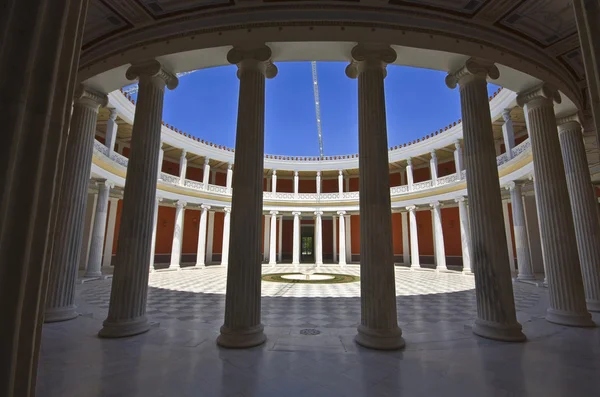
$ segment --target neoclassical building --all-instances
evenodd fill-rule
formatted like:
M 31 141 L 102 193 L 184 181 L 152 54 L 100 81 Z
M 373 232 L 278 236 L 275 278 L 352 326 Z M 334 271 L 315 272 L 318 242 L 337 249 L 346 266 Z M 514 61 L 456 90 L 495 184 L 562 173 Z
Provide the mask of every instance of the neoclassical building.
M 34 396 L 42 324 L 76 319 L 76 282 L 113 276 L 107 317 L 97 335 L 103 339 L 140 335 L 151 328 L 146 311 L 149 273 L 173 270 L 202 272 L 208 266 L 227 267 L 224 321 L 215 343 L 224 348 L 251 348 L 267 340 L 261 320 L 261 273 L 281 265 L 360 266 L 361 316 L 354 340 L 362 347 L 391 351 L 405 346 L 398 316 L 394 275 L 397 267 L 464 273 L 464 277 L 474 277 L 477 311 L 471 332 L 488 339 L 518 343 L 526 339 L 515 309 L 512 281 L 547 285 L 546 321 L 570 327 L 595 327 L 590 312 L 600 311 L 600 223 L 597 185 L 600 178 L 596 125 L 600 122 L 598 1 L 576 0 L 572 2 L 531 0 L 479 1 L 302 2 L 207 2 L 84 0 L 10 0 L 2 28 L 2 108 L 6 110 L 0 226 L 0 296 L 11 305 L 3 308 L 0 390 L 10 396 Z M 277 78 L 277 63 L 296 60 L 347 61 L 346 77 L 358 80 L 358 123 L 359 153 L 322 158 L 285 156 L 264 153 L 265 79 Z M 235 149 L 193 137 L 162 121 L 164 91 L 178 88 L 178 72 L 235 64 L 240 82 Z M 384 82 L 387 68 L 397 64 L 445 71 L 447 88 L 460 90 L 461 118 L 412 142 L 387 142 Z M 134 81 L 140 84 L 136 102 L 119 89 Z M 540 8 L 560 21 L 554 24 L 541 17 Z M 489 97 L 488 81 L 503 87 Z

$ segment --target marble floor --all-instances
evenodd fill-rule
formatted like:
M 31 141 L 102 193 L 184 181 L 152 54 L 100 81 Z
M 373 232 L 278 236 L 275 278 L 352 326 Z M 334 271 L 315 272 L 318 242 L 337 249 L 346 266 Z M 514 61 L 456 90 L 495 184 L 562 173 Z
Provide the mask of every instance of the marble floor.
M 90 397 L 101 396 L 377 396 L 531 396 L 560 397 L 596 396 L 600 386 L 600 329 L 577 329 L 550 324 L 543 319 L 548 300 L 547 289 L 528 284 L 514 283 L 514 293 L 519 319 L 529 340 L 522 344 L 499 343 L 476 337 L 469 331 L 476 312 L 473 277 L 452 272 L 414 271 L 397 267 L 396 278 L 398 317 L 407 344 L 405 350 L 394 352 L 376 352 L 359 347 L 352 341 L 360 316 L 360 283 L 323 285 L 262 282 L 262 317 L 268 339 L 266 345 L 246 350 L 228 350 L 217 347 L 215 341 L 223 321 L 226 269 L 216 266 L 200 270 L 162 271 L 152 273 L 149 280 L 148 317 L 155 324 L 147 334 L 115 340 L 105 340 L 95 337 L 107 313 L 111 279 L 87 282 L 77 286 L 77 301 L 81 315 L 77 320 L 44 325 L 38 381 L 38 396 Z M 360 275 L 359 266 L 350 265 L 342 269 L 336 266 L 325 266 L 320 271 Z M 294 271 L 292 267 L 279 265 L 275 268 L 263 266 L 263 273 Z M 593 318 L 600 326 L 600 314 Z

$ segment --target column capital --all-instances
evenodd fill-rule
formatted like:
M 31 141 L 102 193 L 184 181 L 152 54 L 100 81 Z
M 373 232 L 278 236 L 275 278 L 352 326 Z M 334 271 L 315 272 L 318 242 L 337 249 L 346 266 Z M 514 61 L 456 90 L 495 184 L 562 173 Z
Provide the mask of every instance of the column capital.
M 576 128 L 581 130 L 582 123 L 578 113 L 573 113 L 573 114 L 563 117 L 557 119 L 557 124 L 559 133 L 563 132 L 570 129 Z
M 338 211 L 337 210 L 337 214 L 341 216 L 346 215 L 346 211 L 342 210 Z
M 97 182 L 99 186 L 103 186 L 109 189 L 110 189 L 114 188 L 115 184 L 116 183 L 106 180 L 102 180 Z
M 466 202 L 467 201 L 467 197 L 461 196 L 457 198 L 456 197 L 454 201 L 458 203 L 462 202 Z
M 506 189 L 510 191 L 512 191 L 523 186 L 526 183 L 523 181 L 515 180 L 510 182 L 506 185 Z
M 224 206 L 223 211 L 225 214 L 229 214 L 231 211 L 231 207 L 225 207 Z
M 178 209 L 183 208 L 187 205 L 187 202 L 180 200 L 178 200 L 175 204 Z
M 411 212 L 415 212 L 416 210 L 416 206 L 414 205 L 410 206 L 407 206 L 406 209 Z
M 351 49 L 351 63 L 346 67 L 345 72 L 348 77 L 355 79 L 363 72 L 369 70 L 383 70 L 384 76 L 387 74 L 386 69 L 387 64 L 393 63 L 397 58 L 396 51 L 387 44 L 365 43 L 360 43 Z
M 324 212 L 322 211 L 315 211 L 314 214 L 318 217 L 322 216 Z
M 205 165 L 209 165 L 210 159 L 211 158 L 205 157 L 204 162 Z
M 512 110 L 513 109 L 506 108 L 508 109 L 504 109 L 502 114 L 503 118 L 503 119 L 505 123 L 511 121 L 511 117 L 510 114 Z
M 274 216 L 279 214 L 279 212 L 275 210 L 272 210 L 268 213 L 270 213 L 270 215 Z
M 180 157 L 181 159 L 186 158 L 187 155 L 187 151 L 184 149 L 182 149 L 182 151 L 180 155 Z
M 439 201 L 434 201 L 436 202 L 430 203 L 430 206 L 435 209 L 437 209 L 443 206 Z
M 162 202 L 163 201 L 163 197 L 159 197 L 157 196 L 155 200 L 158 202 Z M 118 201 L 118 198 L 117 199 Z
M 164 69 L 160 62 L 155 59 L 145 61 L 133 64 L 128 69 L 126 72 L 126 78 L 129 80 L 133 80 L 148 77 L 158 77 L 164 81 L 168 89 L 172 90 L 178 87 L 179 81 L 176 75 Z
M 109 112 L 109 119 L 113 121 L 115 121 L 118 114 L 117 110 L 114 108 L 108 108 Z
M 272 51 L 267 45 L 261 44 L 263 45 L 244 45 L 236 46 L 229 51 L 227 55 L 227 61 L 238 66 L 238 79 L 245 70 L 257 71 L 264 75 L 267 78 L 273 78 L 277 75 L 278 69 L 271 61 Z
M 294 176 L 297 177 L 299 176 L 299 172 L 298 171 L 294 171 Z
M 437 157 L 435 149 L 432 149 L 430 153 L 432 158 L 432 160 L 437 160 Z
M 492 62 L 487 60 L 476 58 L 469 58 L 462 67 L 448 74 L 445 80 L 446 85 L 451 89 L 455 89 L 457 85 L 462 85 L 476 79 L 481 79 L 486 80 L 488 77 L 494 80 L 500 77 L 499 68 Z
M 297 216 L 301 216 L 302 213 L 299 211 L 294 211 L 293 210 L 292 215 Z
M 275 176 L 277 175 L 277 172 L 274 168 L 272 171 L 272 175 Z
M 85 106 L 96 109 L 96 110 L 100 107 L 104 107 L 108 105 L 108 97 L 104 94 L 87 88 L 81 84 L 76 88 L 74 95 L 74 101 L 76 104 Z
M 211 208 L 211 206 L 209 205 L 203 204 L 202 203 L 201 208 L 203 211 L 204 212 L 205 212 Z
M 454 143 L 456 151 L 457 150 L 461 150 L 461 145 L 459 140 L 456 140 Z
M 412 168 L 412 157 L 408 157 L 406 160 L 407 162 L 407 166 L 411 166 Z
M 229 162 L 227 166 L 228 170 L 232 170 L 233 164 L 234 163 Z
M 316 175 L 317 177 L 321 177 L 321 171 L 317 171 Z
M 562 100 L 560 95 L 558 91 L 553 87 L 545 83 L 528 90 L 526 90 L 518 94 L 517 99 L 517 104 L 521 107 L 534 101 L 538 101 L 549 102 L 551 106 L 554 102 L 560 104 Z

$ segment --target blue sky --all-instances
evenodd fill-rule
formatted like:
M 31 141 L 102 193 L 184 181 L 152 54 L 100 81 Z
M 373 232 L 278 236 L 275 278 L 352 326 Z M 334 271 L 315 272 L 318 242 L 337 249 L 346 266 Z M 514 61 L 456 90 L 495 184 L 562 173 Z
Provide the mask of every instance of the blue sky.
M 179 129 L 206 140 L 231 147 L 235 147 L 235 136 L 239 82 L 236 76 L 236 66 L 226 66 L 203 70 L 181 77 L 179 88 L 166 92 L 163 120 Z M 460 118 L 459 89 L 449 90 L 443 81 L 447 73 L 407 67 L 388 66 L 388 75 L 385 81 L 389 146 L 405 143 L 440 129 Z M 310 62 L 277 63 L 279 71 L 278 76 L 266 82 L 265 146 L 265 153 L 301 156 L 317 156 L 319 152 Z M 344 72 L 347 63 L 335 62 L 318 62 L 318 68 L 324 152 L 325 156 L 358 153 L 357 92 L 357 81 L 347 78 Z M 496 90 L 496 86 L 488 85 L 490 93 Z

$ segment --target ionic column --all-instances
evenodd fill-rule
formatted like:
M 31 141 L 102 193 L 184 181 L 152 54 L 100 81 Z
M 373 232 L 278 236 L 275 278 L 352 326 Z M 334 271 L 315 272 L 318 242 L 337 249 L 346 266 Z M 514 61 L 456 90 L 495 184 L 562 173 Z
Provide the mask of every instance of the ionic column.
M 578 250 L 580 259 L 588 311 L 600 311 L 600 225 L 598 221 L 598 204 L 591 180 L 581 128 L 576 115 L 558 120 L 558 129 L 572 211 Z
M 161 197 L 156 197 L 155 202 L 153 217 L 153 224 L 152 241 L 150 253 L 149 268 L 150 273 L 154 271 L 155 265 L 154 261 L 155 259 L 155 254 L 156 240 L 158 221 L 158 216 L 159 206 L 162 199 Z
M 109 198 L 110 204 L 110 208 L 108 218 L 108 222 L 106 230 L 106 236 L 105 240 L 103 256 L 102 267 L 107 267 L 111 266 L 113 247 L 114 237 L 116 225 L 116 218 L 119 198 Z
M 215 214 L 214 210 L 208 212 L 208 229 L 207 236 L 206 251 L 205 264 L 209 264 L 213 262 L 213 251 L 214 229 L 214 218 Z
M 276 170 L 273 170 L 272 173 L 272 181 L 271 185 L 272 191 L 273 193 L 277 192 L 277 175 Z
M 278 262 L 280 263 L 284 262 L 282 260 L 282 245 L 283 225 L 283 215 L 282 215 L 280 216 L 279 217 L 279 222 L 278 241 L 279 248 L 278 255 Z
M 508 252 L 504 231 L 501 195 L 487 88 L 487 78 L 495 79 L 499 77 L 498 67 L 488 61 L 470 58 L 463 67 L 446 77 L 446 83 L 450 89 L 460 85 L 463 136 L 471 233 L 473 271 L 475 275 L 477 307 L 477 318 L 472 329 L 475 334 L 487 338 L 506 341 L 524 341 L 525 337 L 516 318 L 511 275 L 509 267 Z
M 223 266 L 228 266 L 229 251 L 230 229 L 230 217 L 231 209 L 232 208 L 228 207 L 223 208 L 224 212 L 224 222 L 223 231 L 222 244 L 221 265 Z
M 345 222 L 344 218 L 345 218 L 346 211 L 338 211 L 337 213 L 339 216 L 339 263 L 342 267 L 346 265 L 346 239 Z
M 109 108 L 109 116 L 106 123 L 105 145 L 109 151 L 109 158 L 114 151 L 118 128 L 118 124 L 116 123 L 117 111 L 113 108 Z
M 92 161 L 93 145 L 99 106 L 106 106 L 107 99 L 105 95 L 86 90 L 82 85 L 75 94 L 70 131 L 67 142 L 62 181 L 60 188 L 60 197 L 54 237 L 54 243 L 49 274 L 48 288 L 44 321 L 51 322 L 69 320 L 77 317 L 75 302 L 75 281 L 77 277 L 79 256 L 81 252 L 88 187 L 91 170 L 90 165 Z
M 313 214 L 315 214 L 315 263 L 317 267 L 320 267 L 323 263 L 322 240 L 322 219 L 323 211 L 317 211 Z
M 176 210 L 174 230 L 172 245 L 171 257 L 170 264 L 169 268 L 177 270 L 181 268 L 181 254 L 183 237 L 184 219 L 185 205 L 186 207 L 187 203 L 180 200 L 176 202 Z
M 132 65 L 126 72 L 126 77 L 130 80 L 139 78 L 138 100 L 136 104 L 132 134 L 131 149 L 128 165 L 119 235 L 119 242 L 116 255 L 108 315 L 99 333 L 100 337 L 122 337 L 145 332 L 150 328 L 146 317 L 146 309 L 149 269 L 148 261 L 151 254 L 153 225 L 158 169 L 158 159 L 161 143 L 161 134 L 164 88 L 175 89 L 178 83 L 176 76 L 164 70 L 158 61 L 152 60 Z
M 344 215 L 345 221 L 345 237 L 346 257 L 346 261 L 348 262 L 352 262 L 351 241 L 352 241 L 351 236 L 351 215 L 347 214 L 349 215 Z
M 205 190 L 208 190 L 208 186 L 210 182 L 209 180 L 210 176 L 210 166 L 209 161 L 211 160 L 207 157 L 206 156 L 204 161 L 203 178 L 203 185 Z
M 301 212 L 291 212 L 294 217 L 293 222 L 293 254 L 292 265 L 297 266 L 300 262 L 300 218 Z
M 454 200 L 458 203 L 459 211 L 460 224 L 461 242 L 462 256 L 463 266 L 463 273 L 468 274 L 472 274 L 471 257 L 470 230 L 468 209 L 465 197 L 460 197 Z
M 332 214 L 332 224 L 333 242 L 333 246 L 332 251 L 333 263 L 337 262 L 337 231 L 336 216 Z
M 295 197 L 298 197 L 299 189 L 299 175 L 298 171 L 294 171 L 294 193 Z
M 343 195 L 344 188 L 342 187 L 344 186 L 343 171 L 341 170 L 339 170 L 338 179 L 338 187 L 339 197 L 341 198 Z M 341 252 L 341 247 L 340 250 Z
M 403 263 L 410 267 L 409 252 L 409 241 L 408 220 L 408 216 L 407 212 L 401 212 L 402 234 L 403 256 Z
M 518 274 L 517 279 L 522 280 L 535 280 L 531 264 L 529 244 L 528 239 L 526 223 L 522 197 L 522 183 L 519 181 L 513 181 L 508 186 L 510 190 L 514 233 L 517 258 Z
M 505 199 L 506 200 L 502 200 L 503 210 L 503 215 L 505 236 L 506 240 L 507 248 L 509 262 L 509 266 L 511 273 L 515 270 L 514 257 L 514 253 L 512 241 L 512 236 L 510 224 L 510 212 L 508 208 L 509 200 Z
M 463 164 L 463 160 L 462 149 L 459 141 L 457 140 L 455 143 L 454 157 L 456 173 L 458 175 L 458 179 L 461 180 L 462 178 Z
M 502 127 L 503 137 L 504 142 L 507 156 L 508 160 L 512 158 L 512 150 L 515 145 L 514 128 L 510 113 L 512 109 L 505 109 L 503 112 L 503 117 L 504 123 Z
M 84 277 L 101 277 L 102 273 L 101 269 L 102 265 L 102 257 L 108 210 L 108 204 L 110 189 L 115 185 L 106 181 L 98 183 L 98 189 L 99 189 L 93 226 L 91 237 L 91 241 L 89 253 L 87 270 Z
M 417 269 L 421 268 L 420 263 L 419 253 L 418 232 L 416 217 L 416 206 L 409 206 L 405 208 L 409 211 L 410 231 L 410 253 L 411 263 L 410 268 Z
M 269 259 L 269 264 L 275 267 L 276 263 L 276 259 L 277 229 L 277 217 L 278 211 L 270 211 L 271 216 L 270 225 L 270 236 L 269 240 L 270 244 Z
M 521 94 L 517 97 L 517 103 L 524 108 L 534 162 L 534 182 L 543 252 L 550 302 L 546 318 L 550 322 L 571 326 L 595 326 L 586 307 L 586 302 L 571 206 L 554 111 L 554 102 L 560 103 L 561 97 L 557 91 L 546 85 L 542 85 Z
M 412 159 L 409 157 L 407 160 L 406 172 L 407 178 L 407 182 L 408 190 L 412 192 L 413 186 L 413 174 Z
M 201 205 L 201 213 L 199 226 L 199 230 L 197 252 L 197 256 L 196 263 L 195 267 L 200 268 L 205 266 L 206 246 L 207 225 L 208 211 L 211 207 L 208 205 Z
M 226 186 L 227 192 L 231 194 L 231 190 L 233 173 L 232 168 L 233 164 L 232 163 L 228 163 L 228 166 L 226 178 Z
M 431 179 L 434 187 L 435 186 L 437 185 L 438 170 L 437 169 L 437 156 L 434 150 L 431 151 L 430 168 Z
M 277 68 L 270 62 L 271 50 L 265 45 L 258 47 L 234 47 L 227 55 L 228 62 L 238 66 L 237 76 L 240 80 L 235 154 L 236 170 L 233 181 L 231 229 L 231 247 L 229 259 L 224 324 L 221 328 L 217 342 L 220 346 L 234 348 L 250 347 L 262 344 L 266 339 L 261 322 L 261 219 L 263 207 L 264 137 L 265 94 L 265 77 L 272 78 L 277 74 Z
M 386 75 L 386 65 L 396 60 L 396 53 L 390 46 L 358 44 L 351 51 L 352 62 L 346 69 L 346 74 L 352 78 L 358 78 L 360 199 L 361 273 L 361 320 L 355 340 L 359 344 L 365 347 L 377 349 L 401 349 L 405 343 L 402 337 L 402 332 L 398 326 L 395 287 L 395 274 L 392 235 L 392 219 L 389 177 L 389 167 L 384 86 L 384 79 Z
M 187 153 L 185 149 L 182 149 L 182 151 L 180 157 L 180 164 L 179 171 L 180 177 L 179 184 L 184 187 L 187 171 Z
M 269 262 L 270 242 L 270 224 L 271 216 L 269 215 L 264 215 L 264 227 L 263 234 L 264 232 L 263 241 L 263 258 L 265 262 Z
M 321 172 L 319 171 L 317 171 L 316 180 L 316 194 L 319 195 L 321 194 Z
M 436 266 L 436 270 L 447 270 L 446 261 L 444 242 L 443 231 L 442 227 L 441 204 L 437 201 L 430 204 L 433 210 L 434 230 L 435 228 L 434 236 L 435 242 L 434 246 L 435 248 Z

